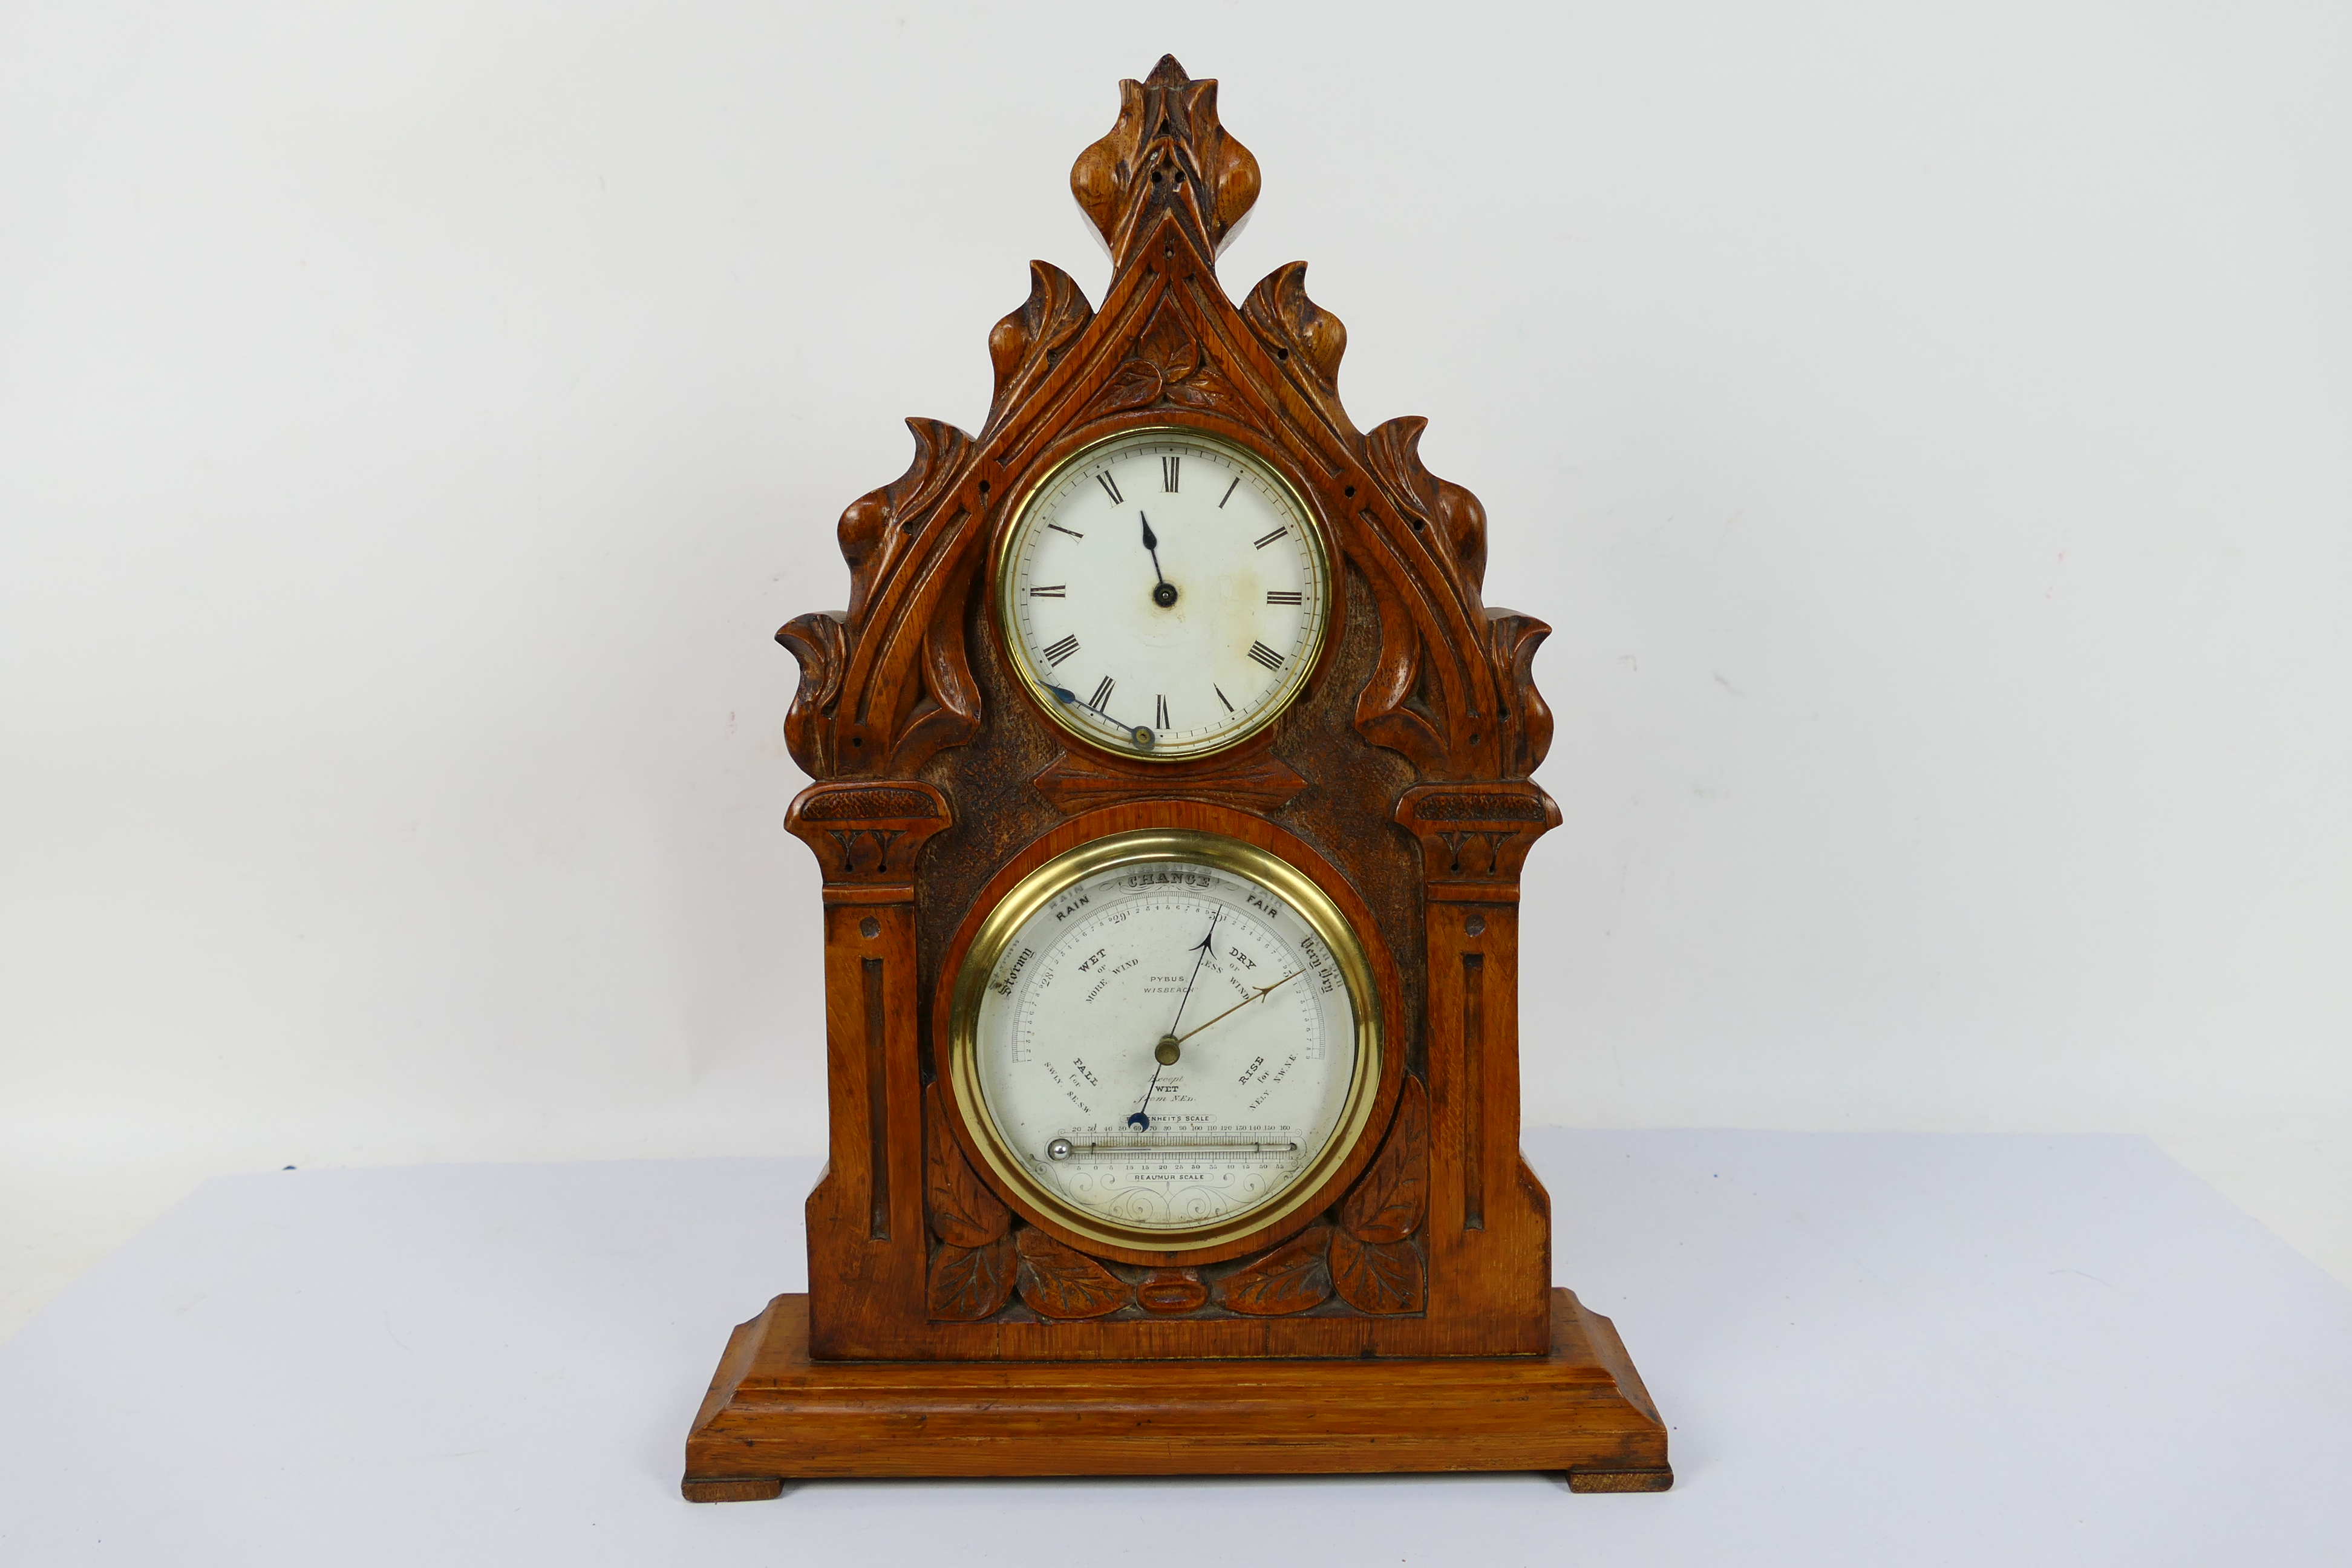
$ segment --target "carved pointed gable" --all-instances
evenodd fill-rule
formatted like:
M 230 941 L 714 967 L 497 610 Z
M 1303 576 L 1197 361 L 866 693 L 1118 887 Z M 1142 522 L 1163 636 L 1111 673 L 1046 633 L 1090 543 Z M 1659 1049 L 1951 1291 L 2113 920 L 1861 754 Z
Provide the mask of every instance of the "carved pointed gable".
M 839 526 L 853 587 L 846 611 L 799 617 L 777 634 L 803 667 L 786 731 L 793 758 L 814 777 L 908 776 L 940 750 L 970 742 L 982 721 L 966 637 L 966 611 L 987 570 L 990 539 L 1042 458 L 1139 417 L 1175 409 L 1228 423 L 1279 448 L 1307 483 L 1339 552 L 1370 586 L 1379 624 L 1379 658 L 1356 699 L 1353 722 L 1367 741 L 1403 756 L 1423 781 L 1526 777 L 1548 748 L 1551 720 L 1528 673 L 1547 627 L 1529 617 L 1484 606 L 1485 510 L 1469 491 L 1428 472 L 1416 450 L 1425 420 L 1406 416 L 1361 433 L 1340 403 L 1336 378 L 1347 341 L 1344 324 L 1307 296 L 1304 262 L 1276 268 L 1236 309 L 1215 275 L 1215 254 L 1258 195 L 1256 161 L 1217 119 L 1214 81 L 1192 81 L 1170 57 L 1143 82 L 1123 82 L 1118 122 L 1076 161 L 1071 188 L 1111 247 L 1116 270 L 1099 311 L 1059 268 L 1033 261 L 1029 298 L 989 334 L 995 394 L 978 438 L 939 420 L 910 419 L 917 449 L 905 475 L 850 505 Z

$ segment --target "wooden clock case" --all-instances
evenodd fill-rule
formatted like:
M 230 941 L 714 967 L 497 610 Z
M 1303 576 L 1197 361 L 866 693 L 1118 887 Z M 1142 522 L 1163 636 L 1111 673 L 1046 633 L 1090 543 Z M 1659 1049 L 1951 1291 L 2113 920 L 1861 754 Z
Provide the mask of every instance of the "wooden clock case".
M 847 610 L 799 616 L 777 634 L 802 665 L 785 736 L 811 784 L 786 819 L 823 864 L 830 1163 L 806 1205 L 810 1285 L 734 1331 L 688 1440 L 685 1495 L 703 1501 L 773 1496 L 789 1478 L 1497 1469 L 1565 1470 L 1578 1490 L 1659 1490 L 1671 1483 L 1664 1431 L 1612 1326 L 1550 1283 L 1549 1199 L 1518 1152 L 1517 900 L 1522 861 L 1559 812 L 1529 776 L 1548 749 L 1552 720 L 1529 675 L 1544 624 L 1482 602 L 1486 520 L 1475 498 L 1422 466 L 1417 417 L 1358 431 L 1335 389 L 1346 331 L 1306 294 L 1304 263 L 1277 268 L 1235 308 L 1215 278 L 1215 253 L 1259 193 L 1256 160 L 1219 122 L 1214 80 L 1192 81 L 1170 57 L 1144 82 L 1122 81 L 1118 122 L 1076 161 L 1071 188 L 1110 247 L 1115 273 L 1099 310 L 1054 266 L 1032 263 L 1030 297 L 989 334 L 995 393 L 979 435 L 919 418 L 908 471 L 846 509 L 838 532 L 852 580 Z M 977 923 L 1017 879 L 1070 845 L 1142 826 L 1202 828 L 1271 848 L 1324 885 L 1372 951 L 1390 1047 L 1369 1131 L 1321 1194 L 1277 1224 L 1210 1251 L 1157 1256 L 1088 1244 L 999 1193 L 943 1079 L 949 984 Z M 1010 663 L 993 612 L 997 544 L 1026 488 L 1087 443 L 1139 426 L 1182 426 L 1246 446 L 1287 475 L 1314 512 L 1333 557 L 1333 617 L 1304 690 L 1281 719 L 1227 752 L 1161 763 L 1097 749 L 1043 717 Z

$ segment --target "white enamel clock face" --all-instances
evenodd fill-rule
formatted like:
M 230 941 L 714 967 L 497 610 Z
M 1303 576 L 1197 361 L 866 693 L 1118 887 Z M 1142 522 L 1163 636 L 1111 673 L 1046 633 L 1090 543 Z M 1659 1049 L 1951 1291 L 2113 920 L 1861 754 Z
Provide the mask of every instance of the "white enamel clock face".
M 1011 928 L 976 944 L 972 959 L 986 963 L 958 1000 L 965 1080 L 978 1094 L 977 1129 L 992 1145 L 992 1162 L 1077 1225 L 1144 1244 L 1234 1226 L 1306 1189 L 1341 1155 L 1378 1080 L 1377 1031 L 1360 1027 L 1362 952 L 1326 904 L 1317 910 L 1311 888 L 1261 851 L 1206 835 L 1159 834 L 1157 858 L 1121 860 L 1115 840 L 1087 847 L 1097 865 L 1041 872 L 1048 887 L 1015 896 Z
M 1216 752 L 1263 728 L 1287 704 L 1308 675 L 1329 620 L 1330 574 L 1320 533 L 1294 490 L 1254 453 L 1194 432 L 1160 428 L 1129 433 L 1083 450 L 1059 467 L 1026 500 L 1008 540 L 1000 571 L 1000 608 L 1016 664 L 1055 721 L 1086 738 L 1129 755 L 1171 760 Z

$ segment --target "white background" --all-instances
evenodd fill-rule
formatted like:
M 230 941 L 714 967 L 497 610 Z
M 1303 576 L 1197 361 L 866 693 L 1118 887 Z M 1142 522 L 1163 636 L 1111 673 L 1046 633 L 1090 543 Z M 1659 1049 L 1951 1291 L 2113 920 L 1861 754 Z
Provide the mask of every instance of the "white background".
M 1206 1521 L 1218 1566 L 1636 1564 L 1643 1568 L 2342 1568 L 2352 1441 L 2352 1295 L 2139 1137 L 1532 1130 L 1523 1146 L 1559 1207 L 1558 1259 L 1621 1331 L 1667 1427 L 1675 1485 L 1667 1493 L 1570 1500 L 1559 1474 L 809 1483 L 768 1504 L 696 1506 L 679 1500 L 682 1439 L 731 1324 L 776 1289 L 805 1286 L 799 1213 L 761 1196 L 806 1188 L 815 1160 L 707 1159 L 260 1172 L 219 1177 L 81 1279 L 0 1352 L 0 1561 L 37 1568 L 359 1568 L 925 1563 L 1036 1565 L 1039 1542 L 1082 1542 L 1088 1564 L 1168 1564 L 1177 1529 Z
M 1045 257 L 1098 297 L 1108 268 L 1066 173 L 1163 48 L 1221 83 L 1224 119 L 1262 161 L 1265 195 L 1222 267 L 1231 293 L 1296 257 L 1350 335 L 1340 386 L 1359 424 L 1426 414 L 1425 458 L 1490 509 L 1489 596 L 1559 627 L 1536 668 L 1560 723 L 1544 780 L 1568 817 L 1528 866 L 1527 1114 L 1532 1124 L 2144 1131 L 2352 1281 L 2352 13 L 2324 5 L 992 7 L 250 4 L 10 6 L 0 16 L 0 1331 L 207 1173 L 286 1165 L 817 1151 L 823 1121 L 814 866 L 778 823 L 800 780 L 778 736 L 794 671 L 772 627 L 846 598 L 833 520 L 905 466 L 907 414 L 978 425 L 991 380 L 983 340 Z

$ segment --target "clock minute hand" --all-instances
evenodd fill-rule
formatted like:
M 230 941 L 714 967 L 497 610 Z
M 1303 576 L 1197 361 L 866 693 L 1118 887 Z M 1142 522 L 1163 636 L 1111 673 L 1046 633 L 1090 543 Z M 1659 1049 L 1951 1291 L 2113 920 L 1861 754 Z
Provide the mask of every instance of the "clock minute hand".
M 1305 972 L 1296 971 L 1267 985 L 1255 988 L 1253 994 L 1175 1039 L 1179 1045 L 1243 1007 L 1261 1000 L 1274 990 Z

